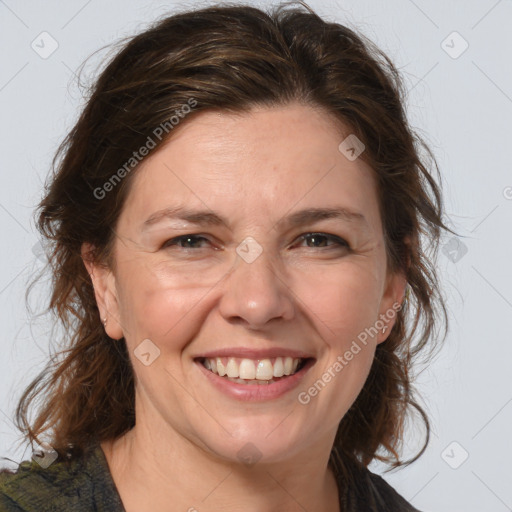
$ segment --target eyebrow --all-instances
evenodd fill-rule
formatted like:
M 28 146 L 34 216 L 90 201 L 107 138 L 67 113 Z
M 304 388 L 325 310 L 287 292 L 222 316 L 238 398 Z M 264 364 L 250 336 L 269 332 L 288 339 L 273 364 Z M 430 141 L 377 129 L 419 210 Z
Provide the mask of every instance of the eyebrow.
M 330 208 L 310 208 L 301 210 L 293 213 L 279 220 L 273 227 L 286 227 L 291 228 L 324 220 L 331 219 L 337 219 L 363 225 L 368 228 L 369 224 L 362 213 L 352 211 L 343 207 L 332 207 Z M 229 225 L 228 220 L 216 213 L 208 210 L 194 210 L 181 206 L 176 207 L 166 208 L 153 213 L 143 224 L 142 229 L 145 230 L 151 226 L 165 219 L 169 219 L 182 220 L 192 224 L 207 226 Z

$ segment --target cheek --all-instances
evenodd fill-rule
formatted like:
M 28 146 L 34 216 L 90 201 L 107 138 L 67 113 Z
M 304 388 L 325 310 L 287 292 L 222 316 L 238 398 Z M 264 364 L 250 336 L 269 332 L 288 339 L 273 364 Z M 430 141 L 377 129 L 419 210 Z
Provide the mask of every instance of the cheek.
M 308 308 L 308 314 L 315 324 L 314 329 L 320 336 L 324 354 L 320 359 L 318 368 L 299 398 L 299 403 L 316 407 L 320 414 L 324 416 L 326 428 L 335 428 L 359 395 L 369 374 L 375 354 L 375 331 L 370 330 L 377 318 L 379 299 L 379 287 L 370 269 L 347 264 L 345 268 L 329 272 L 322 276 L 322 286 L 310 287 L 311 281 L 304 281 L 300 294 Z
M 312 318 L 325 335 L 325 339 L 330 339 L 332 345 L 341 348 L 347 340 L 357 336 L 360 332 L 374 323 L 377 318 L 380 299 L 380 283 L 373 269 L 369 267 L 368 262 L 356 262 L 347 260 L 347 262 L 317 270 L 313 273 L 303 273 L 297 281 L 296 292 L 300 303 L 304 304 L 305 314 Z
M 142 340 L 148 338 L 154 342 L 162 351 L 171 348 L 178 348 L 181 340 L 190 339 L 198 325 L 196 316 L 199 305 L 207 292 L 212 287 L 197 282 L 189 276 L 186 281 L 180 274 L 176 275 L 164 269 L 142 265 L 133 262 L 124 268 L 120 280 L 124 283 L 119 290 L 120 313 L 122 325 L 126 332 L 125 337 L 129 346 L 134 346 Z M 169 347 L 169 342 L 173 342 L 173 347 Z
M 306 313 L 315 323 L 314 331 L 319 332 L 325 355 L 311 388 L 304 390 L 302 397 L 306 402 L 320 395 L 324 397 L 318 403 L 328 407 L 330 412 L 325 414 L 335 424 L 345 414 L 360 392 L 368 376 L 374 357 L 376 332 L 371 329 L 377 318 L 380 299 L 380 283 L 374 269 L 368 265 L 369 261 L 357 262 L 348 262 L 324 270 L 308 277 L 302 276 L 300 288 L 297 293 L 307 309 Z M 324 387 L 328 390 L 323 394 Z

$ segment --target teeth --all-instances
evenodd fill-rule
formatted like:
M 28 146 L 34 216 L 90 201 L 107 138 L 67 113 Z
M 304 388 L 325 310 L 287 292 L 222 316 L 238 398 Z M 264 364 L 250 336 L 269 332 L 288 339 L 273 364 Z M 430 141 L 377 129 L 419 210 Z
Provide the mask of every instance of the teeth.
M 271 362 L 268 358 L 263 360 L 259 361 L 256 369 L 256 379 L 261 380 L 271 380 L 273 376 L 273 367 Z
M 285 375 L 289 375 L 292 373 L 293 365 L 293 359 L 288 357 L 284 359 L 284 371 Z
M 281 357 L 277 357 L 275 362 L 274 365 L 274 376 L 277 377 L 282 377 L 284 374 L 284 365 L 283 360 Z
M 219 376 L 225 376 L 226 374 L 226 370 L 222 362 L 221 358 L 217 358 L 216 363 L 217 368 L 217 372 Z
M 217 357 L 204 359 L 203 364 L 207 369 L 223 377 L 226 377 L 236 382 L 247 383 L 244 381 L 260 381 L 273 382 L 273 378 L 277 378 L 294 374 L 302 359 L 289 357 L 278 357 L 274 359 L 269 358 L 260 360 L 254 360 L 245 358 L 241 359 L 232 357 L 226 358 Z
M 228 378 L 228 380 L 229 380 L 236 383 L 250 385 L 267 385 L 276 381 L 273 380 L 254 380 L 256 379 L 246 381 L 246 380 L 240 378 L 234 379 L 236 378 Z
M 239 376 L 239 369 L 237 364 L 234 358 L 230 358 L 227 365 L 226 369 L 227 373 L 227 376 L 231 378 L 238 378 Z
M 240 379 L 252 380 L 256 378 L 256 369 L 255 365 L 253 361 L 249 359 L 243 359 L 240 364 L 239 369 L 239 375 Z

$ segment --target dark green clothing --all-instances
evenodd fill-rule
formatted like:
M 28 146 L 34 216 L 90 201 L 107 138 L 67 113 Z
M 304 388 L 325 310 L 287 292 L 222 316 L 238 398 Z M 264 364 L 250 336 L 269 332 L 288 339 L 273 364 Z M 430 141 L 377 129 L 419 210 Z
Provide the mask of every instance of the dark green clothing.
M 123 505 L 112 478 L 103 451 L 97 443 L 81 457 L 69 462 L 55 462 L 44 470 L 37 462 L 25 461 L 21 463 L 16 473 L 0 472 L 0 512 L 125 512 Z M 343 484 L 342 467 L 349 468 L 339 457 L 333 454 L 331 460 L 340 491 L 340 504 L 342 512 L 420 512 L 409 504 L 382 478 L 363 467 L 351 465 L 350 470 L 357 484 L 347 489 Z
M 16 473 L 0 473 L 0 512 L 124 512 L 124 508 L 110 473 L 103 451 L 99 445 L 95 445 L 84 457 L 68 462 L 55 462 L 44 470 L 36 461 L 25 461 L 20 464 Z

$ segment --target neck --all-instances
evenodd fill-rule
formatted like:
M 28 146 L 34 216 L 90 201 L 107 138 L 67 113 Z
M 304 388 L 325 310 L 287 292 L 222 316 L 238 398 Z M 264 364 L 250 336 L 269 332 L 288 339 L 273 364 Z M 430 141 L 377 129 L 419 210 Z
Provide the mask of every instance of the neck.
M 319 512 L 338 511 L 338 489 L 333 473 L 327 465 L 330 451 L 330 444 L 320 457 L 318 451 L 298 454 L 290 460 L 273 463 L 257 463 L 250 466 L 216 457 L 173 432 L 166 432 L 165 440 L 157 437 L 143 425 L 139 424 L 129 432 L 114 442 L 104 442 L 102 446 L 113 478 L 127 512 L 146 510 L 178 512 L 202 512 L 220 510 L 225 512 L 238 511 L 243 507 L 244 512 L 265 512 L 314 510 Z

